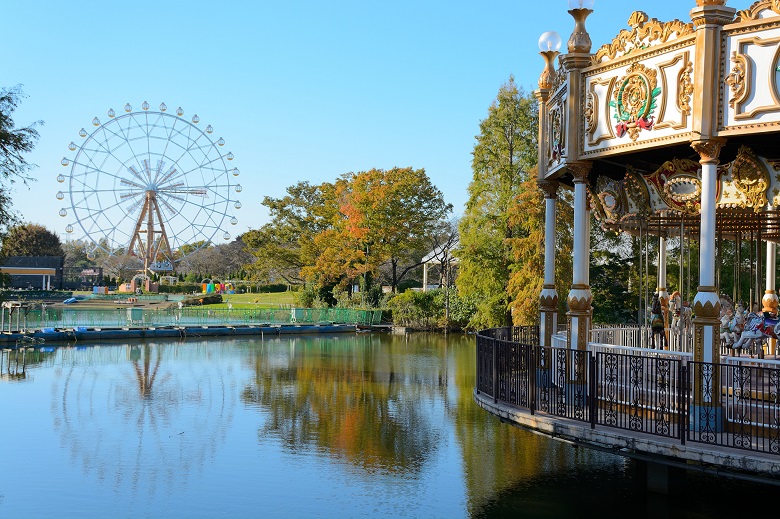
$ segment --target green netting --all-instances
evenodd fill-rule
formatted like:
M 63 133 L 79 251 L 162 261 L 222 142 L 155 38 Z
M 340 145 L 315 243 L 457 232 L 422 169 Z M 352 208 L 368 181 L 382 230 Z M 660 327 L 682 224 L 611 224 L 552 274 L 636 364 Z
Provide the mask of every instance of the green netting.
M 309 308 L 288 308 L 236 309 L 225 308 L 211 309 L 200 307 L 186 307 L 182 308 L 129 308 L 100 310 L 75 308 L 16 311 L 10 315 L 4 310 L 0 323 L 3 331 L 34 330 L 48 328 L 68 329 L 81 326 L 91 328 L 189 326 L 301 324 L 320 324 L 324 323 L 372 325 L 381 323 L 381 310 L 365 310 L 338 308 L 313 309 Z

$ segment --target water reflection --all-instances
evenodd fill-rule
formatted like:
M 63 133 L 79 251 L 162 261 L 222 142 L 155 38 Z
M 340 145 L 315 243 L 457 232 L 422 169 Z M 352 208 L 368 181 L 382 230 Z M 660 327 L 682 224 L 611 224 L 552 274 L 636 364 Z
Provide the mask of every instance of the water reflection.
M 212 460 L 231 422 L 237 397 L 230 387 L 235 385 L 226 366 L 217 362 L 202 362 L 210 356 L 206 344 L 173 344 L 145 343 L 106 347 L 66 348 L 61 350 L 61 363 L 56 370 L 59 376 L 53 379 L 51 408 L 54 428 L 72 463 L 79 465 L 85 474 L 95 474 L 98 480 L 119 489 L 128 488 L 133 492 L 157 493 L 159 484 L 174 487 L 185 486 L 190 473 Z
M 398 517 L 623 517 L 626 513 L 699 518 L 705 509 L 717 515 L 721 488 L 711 479 L 681 500 L 650 500 L 628 462 L 617 456 L 581 449 L 501 423 L 474 403 L 475 355 L 473 338 L 459 336 L 350 334 L 319 337 L 236 338 L 100 345 L 59 348 L 36 363 L 26 363 L 27 380 L 22 384 L 0 382 L 0 398 L 7 421 L 0 423 L 0 445 L 33 448 L 5 448 L 0 476 L 0 517 L 133 517 Z M 740 506 L 749 509 L 756 491 L 729 483 L 728 488 L 738 488 Z

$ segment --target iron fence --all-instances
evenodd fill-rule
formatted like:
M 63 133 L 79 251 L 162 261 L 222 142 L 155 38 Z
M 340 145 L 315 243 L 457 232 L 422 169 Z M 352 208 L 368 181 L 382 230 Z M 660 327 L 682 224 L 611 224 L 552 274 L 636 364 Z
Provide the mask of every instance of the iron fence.
M 539 346 L 537 326 L 518 330 L 499 328 L 478 333 L 476 338 L 477 392 L 504 404 L 527 410 L 532 414 L 541 413 L 587 423 L 591 428 L 609 427 L 678 440 L 682 444 L 694 442 L 780 455 L 780 363 L 749 358 L 721 363 L 694 362 L 690 356 L 655 350 L 630 352 L 626 346 L 617 351 L 597 348 L 591 351 Z

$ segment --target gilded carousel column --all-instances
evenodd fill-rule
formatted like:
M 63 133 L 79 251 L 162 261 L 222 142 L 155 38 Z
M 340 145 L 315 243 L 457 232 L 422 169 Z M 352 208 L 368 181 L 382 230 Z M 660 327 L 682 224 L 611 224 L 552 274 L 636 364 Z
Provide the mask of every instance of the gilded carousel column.
M 700 362 L 715 363 L 719 362 L 719 351 L 720 301 L 715 284 L 716 215 L 716 191 L 718 156 L 724 141 L 720 139 L 712 139 L 705 141 L 694 141 L 691 146 L 699 153 L 702 167 L 702 182 L 700 228 L 700 242 L 699 265 L 700 273 L 698 291 L 694 299 L 694 360 Z
M 567 316 L 570 322 L 568 348 L 583 350 L 587 349 L 590 328 L 592 295 L 588 282 L 589 254 L 588 246 L 589 240 L 590 223 L 588 219 L 587 194 L 587 185 L 588 177 L 592 164 L 588 162 L 579 162 L 566 165 L 574 180 L 574 210 L 573 281 L 567 300 L 569 309 Z
M 705 72 L 694 76 L 692 132 L 700 137 L 690 144 L 699 155 L 702 168 L 702 183 L 700 225 L 700 275 L 698 291 L 694 299 L 694 360 L 698 362 L 719 363 L 719 325 L 720 303 L 715 281 L 716 221 L 716 204 L 717 170 L 719 153 L 725 141 L 717 136 L 719 78 L 722 26 L 733 20 L 735 9 L 725 6 L 726 0 L 697 0 L 697 5 L 690 13 L 696 36 L 695 62 L 694 70 Z
M 552 346 L 552 336 L 557 329 L 558 309 L 558 296 L 555 284 L 555 241 L 556 207 L 558 181 L 539 181 L 538 186 L 545 192 L 545 249 L 544 282 L 540 297 L 540 346 Z
M 691 419 L 690 428 L 700 434 L 709 434 L 722 430 L 724 421 L 723 410 L 720 405 L 719 377 L 720 315 L 721 306 L 715 283 L 716 205 L 716 191 L 718 156 L 724 140 L 714 138 L 709 140 L 696 141 L 691 144 L 700 156 L 700 163 L 702 167 L 701 184 L 700 245 L 699 263 L 700 275 L 698 290 L 694 299 L 693 318 L 694 336 L 693 407 L 690 415 Z

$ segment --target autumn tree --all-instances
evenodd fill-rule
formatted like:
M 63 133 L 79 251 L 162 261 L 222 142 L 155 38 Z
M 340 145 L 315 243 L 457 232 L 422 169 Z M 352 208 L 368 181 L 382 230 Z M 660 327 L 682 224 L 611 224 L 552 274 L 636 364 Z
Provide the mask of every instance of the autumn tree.
M 510 308 L 515 298 L 509 287 L 510 274 L 517 268 L 517 261 L 512 246 L 512 239 L 524 236 L 525 232 L 515 219 L 510 218 L 510 211 L 518 196 L 530 185 L 526 183 L 533 176 L 530 172 L 537 160 L 538 108 L 535 99 L 516 86 L 511 76 L 509 81 L 501 86 L 497 97 L 488 109 L 488 115 L 480 124 L 480 131 L 474 148 L 472 165 L 473 177 L 468 189 L 469 195 L 465 211 L 460 223 L 459 268 L 457 283 L 460 295 L 477 301 L 477 310 L 468 326 L 475 328 L 485 328 L 512 324 Z
M 10 228 L 8 232 L 2 241 L 1 255 L 6 257 L 17 256 L 64 256 L 65 254 L 59 238 L 55 233 L 38 224 L 29 223 L 25 223 Z
M 315 246 L 314 237 L 330 228 L 338 208 L 334 199 L 335 185 L 328 183 L 313 185 L 308 182 L 300 182 L 287 188 L 287 195 L 281 198 L 265 197 L 262 204 L 269 209 L 271 221 L 260 228 L 248 231 L 242 237 L 248 251 L 254 256 L 254 261 L 246 267 L 253 279 L 263 282 L 272 282 L 282 278 L 287 284 L 300 285 L 304 282 L 301 272 L 305 266 L 314 264 L 320 252 Z
M 315 243 L 327 250 L 329 254 L 321 254 L 315 266 L 306 272 L 343 272 L 348 278 L 364 274 L 376 275 L 379 266 L 387 264 L 389 275 L 388 283 L 394 292 L 399 283 L 408 273 L 422 264 L 420 260 L 430 245 L 430 236 L 438 231 L 446 221 L 446 217 L 452 210 L 452 206 L 446 203 L 440 190 L 433 185 L 424 169 L 405 168 L 377 169 L 356 173 L 345 174 L 337 185 L 335 198 L 339 204 L 339 213 L 334 217 L 333 228 L 315 238 Z
M 517 230 L 514 237 L 509 240 L 514 260 L 508 286 L 513 325 L 526 325 L 538 323 L 540 309 L 539 297 L 544 283 L 545 231 L 545 206 L 543 193 L 537 186 L 537 169 L 533 167 L 509 211 L 509 224 Z M 556 232 L 555 277 L 559 295 L 567 293 L 572 276 L 572 257 L 569 253 L 573 245 L 573 192 L 562 186 L 557 191 L 556 212 Z M 565 297 L 559 297 L 559 312 L 565 313 L 567 309 Z

